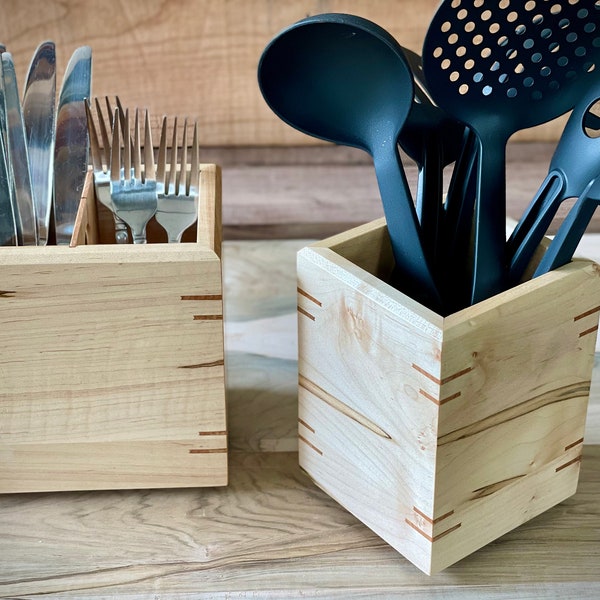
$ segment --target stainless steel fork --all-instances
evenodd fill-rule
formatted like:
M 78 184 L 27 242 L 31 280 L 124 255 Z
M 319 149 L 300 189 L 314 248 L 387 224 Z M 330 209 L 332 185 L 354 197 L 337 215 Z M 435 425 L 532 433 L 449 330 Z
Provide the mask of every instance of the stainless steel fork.
M 179 243 L 184 232 L 197 221 L 200 179 L 198 129 L 196 121 L 194 124 L 190 168 L 188 168 L 187 118 L 184 123 L 181 153 L 178 152 L 177 133 L 177 116 L 174 120 L 171 147 L 171 166 L 167 170 L 167 140 L 168 136 L 167 117 L 163 118 L 157 165 L 157 183 L 158 201 L 156 215 L 156 220 L 167 232 L 169 243 Z
M 114 213 L 120 218 L 131 228 L 134 244 L 146 244 L 146 225 L 156 212 L 157 208 L 157 189 L 151 133 L 148 112 L 145 113 L 144 169 L 142 169 L 140 128 L 139 121 L 139 112 L 136 108 L 135 118 L 133 152 L 131 145 L 127 139 L 121 149 L 121 127 L 117 126 L 120 118 L 118 106 L 114 113 L 111 149 L 110 168 L 110 194 Z M 125 113 L 125 122 L 124 131 L 129 133 L 129 109 Z
M 115 214 L 110 194 L 110 174 L 109 170 L 111 150 L 111 137 L 109 133 L 113 126 L 111 119 L 114 114 L 110 99 L 106 95 L 105 100 L 107 115 L 105 116 L 98 97 L 94 99 L 95 109 L 98 122 L 98 127 L 102 141 L 102 146 L 100 146 L 98 131 L 94 122 L 91 103 L 86 101 L 86 110 L 90 142 L 90 152 L 93 169 L 96 196 L 99 201 L 113 212 L 115 227 L 115 242 L 120 243 L 129 243 L 129 233 L 126 223 Z M 116 105 L 119 110 L 119 115 L 123 115 L 118 121 L 123 139 L 129 138 L 129 132 L 125 133 L 124 126 L 124 113 L 119 97 L 116 97 Z

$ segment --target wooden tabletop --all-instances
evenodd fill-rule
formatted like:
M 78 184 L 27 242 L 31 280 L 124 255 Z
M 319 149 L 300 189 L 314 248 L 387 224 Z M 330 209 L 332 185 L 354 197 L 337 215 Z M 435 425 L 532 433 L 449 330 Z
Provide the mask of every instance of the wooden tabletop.
M 594 373 L 579 488 L 574 496 L 440 573 L 428 578 L 312 483 L 299 469 L 297 457 L 297 380 L 295 255 L 310 239 L 239 240 L 230 238 L 224 245 L 225 315 L 230 463 L 230 485 L 222 488 L 21 494 L 0 496 L 0 598 L 128 599 L 255 598 L 426 598 L 471 599 L 600 598 L 600 360 Z M 583 241 L 579 252 L 600 262 L 600 234 L 589 234 Z

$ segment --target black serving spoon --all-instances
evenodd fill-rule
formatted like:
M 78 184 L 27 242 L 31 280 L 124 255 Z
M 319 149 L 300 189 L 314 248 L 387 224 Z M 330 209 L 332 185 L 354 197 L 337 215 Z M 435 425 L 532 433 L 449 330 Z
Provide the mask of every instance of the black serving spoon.
M 373 22 L 353 15 L 337 14 L 324 14 L 304 19 L 283 30 L 267 45 L 260 59 L 258 70 L 259 87 L 268 105 L 285 122 L 306 134 L 335 143 L 361 148 L 372 156 L 396 265 L 394 285 L 435 310 L 442 311 L 441 299 L 422 243 L 418 219 L 398 150 L 398 138 L 411 109 L 414 93 L 413 76 L 401 47 L 391 35 Z

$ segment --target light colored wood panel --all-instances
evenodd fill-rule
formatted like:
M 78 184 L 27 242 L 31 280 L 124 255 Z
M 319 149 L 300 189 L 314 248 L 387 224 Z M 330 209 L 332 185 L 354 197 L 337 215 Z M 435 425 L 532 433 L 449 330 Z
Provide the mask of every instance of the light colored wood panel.
M 221 485 L 227 482 L 227 455 L 221 262 L 219 258 L 220 238 L 214 227 L 221 217 L 219 169 L 213 165 L 203 165 L 202 178 L 205 196 L 198 213 L 203 222 L 195 243 L 126 245 L 108 244 L 14 248 L 1 248 L 0 338 L 2 342 L 2 386 L 0 390 L 0 489 L 1 493 L 54 490 Z M 88 184 L 74 237 L 77 242 L 97 237 L 87 221 L 95 211 L 94 187 Z
M 106 0 L 100 4 L 91 0 L 31 0 L 27 3 L 7 0 L 3 3 L 3 17 L 0 23 L 0 39 L 14 55 L 19 81 L 24 81 L 26 70 L 36 45 L 46 39 L 53 39 L 57 45 L 59 74 L 63 73 L 70 55 L 78 45 L 89 44 L 93 51 L 93 91 L 94 95 L 119 94 L 126 105 L 150 108 L 155 125 L 163 113 L 185 115 L 199 119 L 202 142 L 207 145 L 315 144 L 315 140 L 297 132 L 274 116 L 261 97 L 257 83 L 256 70 L 260 54 L 271 38 L 284 27 L 307 15 L 326 12 L 348 12 L 371 19 L 387 29 L 406 47 L 419 51 L 430 19 L 438 2 L 434 0 L 390 2 L 386 0 L 297 0 L 275 3 L 268 0 L 184 0 L 180 1 L 150 0 Z M 555 139 L 557 132 L 557 124 L 518 134 L 518 138 Z
M 585 447 L 580 486 L 576 495 L 436 576 L 428 578 L 318 489 L 299 470 L 296 453 L 246 454 L 232 452 L 230 488 L 197 490 L 112 491 L 97 493 L 36 494 L 0 497 L 0 597 L 67 598 L 81 600 L 112 597 L 129 598 L 275 598 L 327 597 L 342 598 L 400 597 L 415 600 L 436 595 L 453 600 L 491 600 L 596 597 L 600 591 L 597 566 L 600 559 L 600 545 L 597 533 L 600 523 L 600 447 Z

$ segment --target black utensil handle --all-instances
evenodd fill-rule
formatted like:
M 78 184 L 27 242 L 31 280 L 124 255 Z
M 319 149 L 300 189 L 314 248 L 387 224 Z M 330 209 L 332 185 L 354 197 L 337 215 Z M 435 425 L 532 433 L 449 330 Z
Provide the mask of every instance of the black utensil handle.
M 591 197 L 588 193 L 590 186 L 586 191 L 576 202 L 559 228 L 556 235 L 550 244 L 534 273 L 534 278 L 565 265 L 570 262 L 585 231 L 599 203 L 599 199 Z
M 443 206 L 442 201 L 442 192 L 443 182 L 441 145 L 434 139 L 430 139 L 425 141 L 424 162 L 419 172 L 417 208 L 421 229 L 421 236 L 423 247 L 433 269 L 437 272 L 439 244 L 439 238 L 440 224 Z
M 505 256 L 506 238 L 506 207 L 505 144 L 501 143 L 491 134 L 484 138 L 478 135 L 478 190 L 475 205 L 475 234 L 473 256 L 474 261 L 471 294 L 471 302 L 475 304 L 505 290 L 506 268 Z
M 373 159 L 382 202 L 396 267 L 395 280 L 399 282 L 403 291 L 438 312 L 442 310 L 441 298 L 433 277 L 429 263 L 424 252 L 415 208 L 396 144 L 381 144 L 379 152 L 374 153 Z
M 558 209 L 565 188 L 566 182 L 561 172 L 554 170 L 549 173 L 544 180 L 534 198 L 527 208 L 507 242 L 507 253 L 510 261 L 509 272 L 509 285 L 516 285 L 521 279 L 535 252 L 548 229 Z
M 443 226 L 443 244 L 444 254 L 441 259 L 443 266 L 441 270 L 444 283 L 442 291 L 444 302 L 451 313 L 470 305 L 470 282 L 472 275 L 472 257 L 471 246 L 474 221 L 474 208 L 477 191 L 477 138 L 471 130 L 466 130 L 461 154 L 454 167 L 446 199 Z

